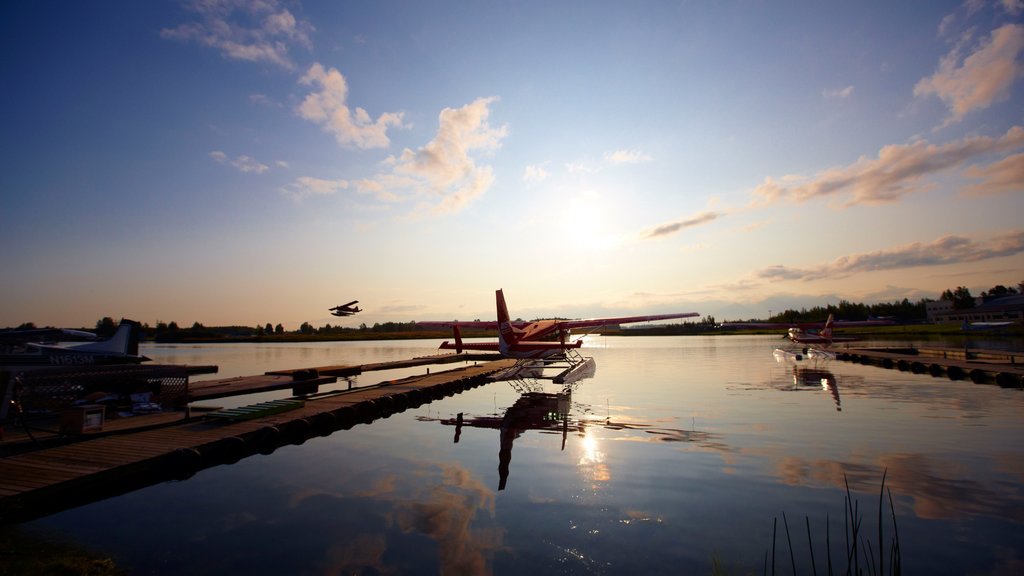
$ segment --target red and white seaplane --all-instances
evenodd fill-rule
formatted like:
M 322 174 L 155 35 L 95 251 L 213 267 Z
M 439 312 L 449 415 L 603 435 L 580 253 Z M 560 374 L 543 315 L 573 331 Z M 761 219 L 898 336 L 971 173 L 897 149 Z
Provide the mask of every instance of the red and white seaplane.
M 699 316 L 697 312 L 570 320 L 552 319 L 528 321 L 512 321 L 501 288 L 496 291 L 496 321 L 448 322 L 418 322 L 422 325 L 450 327 L 453 331 L 454 343 L 446 340 L 440 345 L 440 349 L 454 350 L 458 353 L 468 350 L 498 352 L 504 357 L 517 359 L 517 369 L 533 368 L 558 362 L 568 362 L 571 366 L 563 374 L 584 368 L 584 364 L 593 362 L 593 358 L 585 358 L 577 352 L 584 342 L 582 337 L 603 326 L 685 318 Z M 461 328 L 498 330 L 498 342 L 463 342 Z M 569 341 L 570 330 L 590 329 L 577 339 Z
M 725 323 L 722 327 L 788 328 L 785 337 L 795 343 L 804 345 L 802 352 L 804 356 L 814 359 L 833 359 L 835 354 L 827 350 L 831 346 L 836 343 L 856 341 L 860 338 L 849 336 L 839 336 L 834 334 L 834 329 L 845 327 L 855 327 L 889 325 L 894 324 L 892 320 L 887 319 L 856 321 L 835 321 L 832 313 L 823 324 L 819 322 L 805 323 Z M 777 349 L 775 355 L 777 359 L 781 357 L 788 359 L 801 360 L 801 354 L 793 352 Z

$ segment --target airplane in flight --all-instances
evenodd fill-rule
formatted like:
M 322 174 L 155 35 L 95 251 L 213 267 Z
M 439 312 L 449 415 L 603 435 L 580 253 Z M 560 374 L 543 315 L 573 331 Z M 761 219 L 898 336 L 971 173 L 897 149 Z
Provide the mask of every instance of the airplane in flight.
M 340 317 L 347 317 L 362 311 L 359 307 L 353 305 L 357 304 L 358 300 L 347 303 L 329 309 L 332 315 Z
M 129 320 L 122 320 L 115 334 L 108 339 L 80 344 L 64 346 L 27 341 L 19 343 L 7 343 L 0 354 L 0 370 L 22 370 L 42 367 L 123 364 L 137 364 L 151 359 L 138 354 L 138 345 L 141 329 L 140 323 Z M 72 331 L 75 336 L 94 336 L 90 333 Z M 34 334 L 26 334 L 31 338 Z
M 450 322 L 417 322 L 421 325 L 453 328 L 454 342 L 444 341 L 438 348 L 460 352 L 467 350 L 499 352 L 502 356 L 519 360 L 543 359 L 564 360 L 583 345 L 582 337 L 573 341 L 568 341 L 570 330 L 589 329 L 593 330 L 603 326 L 692 317 L 700 315 L 696 312 L 569 320 L 552 319 L 529 321 L 511 321 L 502 289 L 497 289 L 496 294 L 496 321 Z M 462 339 L 461 328 L 488 329 L 498 329 L 498 342 L 466 342 Z

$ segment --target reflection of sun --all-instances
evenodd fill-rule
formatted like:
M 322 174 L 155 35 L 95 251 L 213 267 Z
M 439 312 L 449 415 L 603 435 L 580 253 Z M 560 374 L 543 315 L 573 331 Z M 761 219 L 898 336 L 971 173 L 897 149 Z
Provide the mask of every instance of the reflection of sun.
M 584 434 L 581 444 L 583 451 L 578 462 L 578 467 L 584 478 L 589 478 L 593 483 L 602 482 L 608 482 L 611 478 L 610 470 L 604 462 L 605 455 L 600 449 L 600 444 L 598 438 L 588 429 Z

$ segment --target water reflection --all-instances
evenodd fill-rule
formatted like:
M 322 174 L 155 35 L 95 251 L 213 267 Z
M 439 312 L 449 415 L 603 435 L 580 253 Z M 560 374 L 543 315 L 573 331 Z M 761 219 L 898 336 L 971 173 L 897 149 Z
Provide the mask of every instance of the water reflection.
M 637 431 L 649 435 L 650 440 L 656 442 L 693 442 L 725 453 L 729 449 L 711 433 L 693 429 L 687 430 L 652 426 L 649 422 L 631 421 L 612 417 L 610 412 L 604 417 L 597 416 L 592 407 L 573 401 L 573 392 L 579 381 L 566 385 L 558 392 L 535 391 L 543 389 L 545 384 L 531 378 L 515 378 L 508 383 L 520 393 L 515 402 L 500 414 L 470 415 L 459 413 L 453 418 L 433 418 L 429 416 L 418 416 L 417 420 L 425 422 L 435 421 L 447 426 L 454 426 L 453 444 L 459 444 L 464 427 L 497 430 L 499 439 L 498 460 L 499 481 L 497 490 L 502 491 L 507 487 L 512 461 L 512 453 L 515 441 L 529 431 L 561 435 L 560 451 L 564 452 L 570 434 L 580 439 L 581 454 L 577 463 L 581 476 L 594 483 L 611 481 L 611 472 L 604 460 L 596 428 L 614 431 Z M 628 436 L 619 440 L 634 441 L 644 437 Z

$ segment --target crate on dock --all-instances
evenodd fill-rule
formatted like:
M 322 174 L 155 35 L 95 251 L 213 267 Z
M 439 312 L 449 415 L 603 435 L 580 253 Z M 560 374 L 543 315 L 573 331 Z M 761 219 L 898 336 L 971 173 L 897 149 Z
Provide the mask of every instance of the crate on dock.
M 103 430 L 105 406 L 99 405 L 81 405 L 65 409 L 61 412 L 60 423 L 60 430 L 62 434 L 80 434 L 88 432 L 98 432 Z

